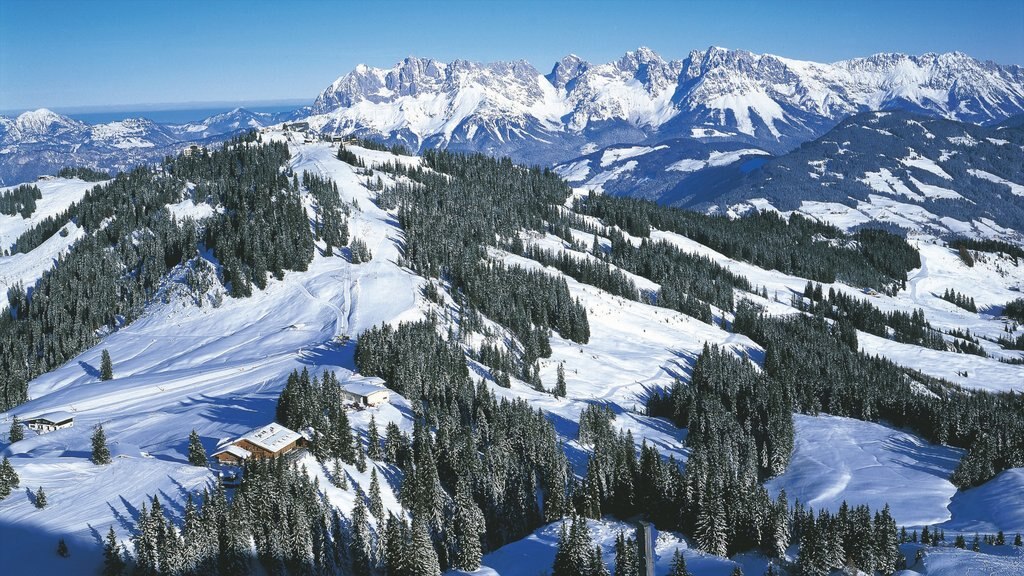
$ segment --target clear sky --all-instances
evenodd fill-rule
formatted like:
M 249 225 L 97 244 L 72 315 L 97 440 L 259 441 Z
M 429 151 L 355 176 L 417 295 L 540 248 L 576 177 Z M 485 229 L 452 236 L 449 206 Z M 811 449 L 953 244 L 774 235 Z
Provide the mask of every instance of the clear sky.
M 128 107 L 148 103 L 243 102 L 294 99 L 311 101 L 325 86 L 360 63 L 387 68 L 406 56 L 478 60 L 526 59 L 545 72 L 563 55 L 573 52 L 593 62 L 607 62 L 643 44 L 670 59 L 684 58 L 691 50 L 715 45 L 825 62 L 889 51 L 917 54 L 957 50 L 999 63 L 1024 65 L 1024 0 L 807 0 L 633 1 L 441 0 L 378 1 L 134 0 L 0 0 L 0 110 L 46 107 L 68 110 L 105 105 Z

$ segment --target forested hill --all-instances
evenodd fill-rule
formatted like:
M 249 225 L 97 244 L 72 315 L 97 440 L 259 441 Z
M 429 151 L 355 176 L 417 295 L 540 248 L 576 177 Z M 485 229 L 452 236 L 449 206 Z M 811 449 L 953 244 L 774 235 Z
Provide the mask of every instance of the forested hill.
M 1012 122 L 994 126 L 979 126 L 938 118 L 927 118 L 904 112 L 879 112 L 850 117 L 821 137 L 746 173 L 742 183 L 716 199 L 694 198 L 689 204 L 725 208 L 760 198 L 782 211 L 797 210 L 847 228 L 858 225 L 886 225 L 934 234 L 1013 238 L 1020 242 L 1019 230 L 1024 230 L 1024 129 Z
M 1024 283 L 1024 265 L 1009 245 L 904 237 L 872 228 L 850 232 L 806 217 L 765 212 L 732 219 L 574 190 L 554 172 L 481 155 L 431 151 L 419 157 L 372 142 L 305 142 L 287 130 L 268 129 L 88 186 L 67 178 L 10 193 L 3 222 L 34 222 L 7 250 L 0 267 L 19 270 L 0 323 L 4 466 L 0 482 L 0 555 L 24 549 L 39 556 L 43 573 L 66 569 L 154 574 L 325 573 L 428 575 L 485 568 L 512 574 L 637 574 L 631 520 L 646 518 L 659 530 L 658 574 L 687 561 L 697 575 L 771 564 L 793 574 L 821 574 L 848 566 L 887 574 L 912 563 L 919 549 L 935 555 L 960 553 L 916 529 L 993 532 L 1024 530 L 1024 507 L 1010 499 L 1024 465 L 1023 331 L 1017 288 Z M 210 470 L 205 455 L 274 420 L 305 435 L 309 445 L 292 459 Z M 347 404 L 336 388 L 378 382 L 391 390 L 390 400 L 374 408 Z M 59 410 L 74 415 L 75 426 L 37 436 L 16 421 Z M 57 209 L 68 183 L 89 189 Z M 503 565 L 527 544 L 535 548 L 528 561 Z M 243 475 L 237 487 L 218 483 L 220 473 Z M 52 553 L 60 538 L 71 558 Z M 1014 557 L 988 554 L 998 564 Z

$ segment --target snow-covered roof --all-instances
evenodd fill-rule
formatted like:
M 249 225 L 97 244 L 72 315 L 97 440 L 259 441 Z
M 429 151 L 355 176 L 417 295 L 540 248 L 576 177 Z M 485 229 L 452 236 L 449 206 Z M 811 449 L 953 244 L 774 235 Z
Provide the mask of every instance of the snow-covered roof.
M 225 448 L 214 453 L 213 456 L 216 456 L 220 454 L 227 453 L 237 457 L 237 458 L 244 459 L 250 457 L 251 453 L 247 450 L 236 445 L 232 444 L 225 447 Z
M 387 393 L 390 390 L 383 386 L 383 380 L 379 378 L 369 377 L 364 378 L 354 378 L 346 381 L 340 384 L 341 388 L 348 393 L 364 397 L 367 397 L 375 393 L 383 392 Z
M 283 448 L 301 438 L 300 434 L 285 427 L 275 422 L 252 431 L 243 436 L 239 441 L 245 440 L 268 451 L 276 453 Z
M 28 422 L 43 421 L 55 424 L 59 424 L 73 419 L 73 414 L 65 411 L 55 411 L 49 413 L 43 414 L 35 417 L 28 420 Z

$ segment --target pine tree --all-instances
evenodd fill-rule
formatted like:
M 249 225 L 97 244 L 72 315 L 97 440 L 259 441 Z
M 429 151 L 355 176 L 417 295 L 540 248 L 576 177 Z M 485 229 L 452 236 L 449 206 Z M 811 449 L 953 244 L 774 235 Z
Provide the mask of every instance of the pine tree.
M 57 547 L 57 553 L 59 557 L 65 558 L 69 557 L 70 553 L 64 539 L 60 537 Z
M 603 561 L 601 545 L 595 545 L 590 573 L 593 576 L 610 576 L 607 567 Z
M 372 562 L 370 529 L 367 516 L 367 512 L 363 497 L 360 493 L 356 498 L 356 500 L 352 515 L 350 550 L 350 556 L 352 563 L 353 575 L 358 576 L 367 576 L 371 573 Z
M 553 393 L 555 397 L 565 397 L 567 393 L 564 369 L 564 363 L 559 363 L 557 371 L 557 378 Z
M 420 516 L 414 516 L 412 524 L 412 530 L 408 562 L 408 575 L 413 576 L 440 576 L 440 568 L 438 558 L 429 531 L 426 521 Z
M 674 552 L 670 570 L 668 576 L 691 576 L 688 570 L 687 570 L 685 558 L 680 552 L 677 547 Z
M 124 572 L 125 566 L 125 562 L 122 556 L 121 547 L 117 540 L 116 535 L 111 525 L 104 541 L 103 554 L 104 557 L 103 576 L 121 576 Z
M 379 520 L 383 518 L 383 506 L 381 494 L 381 490 L 376 467 L 371 471 L 371 481 L 369 489 L 369 510 L 373 517 Z
M 9 432 L 9 442 L 12 443 L 20 441 L 24 438 L 24 428 L 17 416 L 15 415 L 12 420 L 11 426 Z
M 47 504 L 47 501 L 45 493 L 41 485 L 37 490 L 35 494 L 35 507 L 39 509 L 45 508 Z
M 405 521 L 390 514 L 384 532 L 384 548 L 383 561 L 385 572 L 388 576 L 402 576 L 406 574 L 406 539 L 408 530 Z
M 194 466 L 207 466 L 207 456 L 204 448 L 196 431 L 193 429 L 190 434 L 189 438 L 188 453 L 188 462 Z
M 17 473 L 11 464 L 7 456 L 5 456 L 0 464 L 0 500 L 6 498 L 12 491 L 12 490 L 20 485 L 20 479 Z
M 382 460 L 382 453 L 379 434 L 374 414 L 371 417 L 368 428 L 367 439 L 368 444 L 367 451 L 367 456 L 374 460 Z
M 474 501 L 470 492 L 468 482 L 464 478 L 459 480 L 456 489 L 454 527 L 455 531 L 456 549 L 452 564 L 456 568 L 471 572 L 479 569 L 482 553 L 481 538 L 485 532 L 485 521 L 483 513 Z
M 731 573 L 731 576 L 743 576 L 743 572 L 740 566 L 738 564 L 737 567 L 736 565 Z
M 979 552 L 980 550 L 980 542 L 979 535 L 976 533 L 974 536 L 971 549 L 975 552 Z
M 960 549 L 966 549 L 966 541 L 963 534 L 958 534 L 955 539 L 954 546 Z
M 639 572 L 638 561 L 638 551 L 636 546 L 636 542 L 632 539 L 627 539 L 621 529 L 616 538 L 615 548 L 616 552 L 614 571 L 614 576 L 638 576 Z
M 355 449 L 356 451 L 356 459 L 355 463 L 357 471 L 361 473 L 365 473 L 367 469 L 367 463 L 366 454 L 361 445 L 357 445 Z
M 99 466 L 111 463 L 111 455 L 107 446 L 105 433 L 101 424 L 97 424 L 91 439 L 92 445 L 92 461 Z
M 343 490 L 348 490 L 348 484 L 345 472 L 341 467 L 340 458 L 334 458 L 333 461 L 331 476 L 331 482 L 337 487 Z
M 1015 546 L 1021 547 L 1020 546 L 1024 545 L 1024 542 L 1022 542 L 1022 535 L 1019 533 L 1015 534 L 1014 545 Z
M 107 349 L 103 349 L 101 356 L 100 379 L 104 381 L 111 380 L 113 377 L 113 370 L 111 357 Z

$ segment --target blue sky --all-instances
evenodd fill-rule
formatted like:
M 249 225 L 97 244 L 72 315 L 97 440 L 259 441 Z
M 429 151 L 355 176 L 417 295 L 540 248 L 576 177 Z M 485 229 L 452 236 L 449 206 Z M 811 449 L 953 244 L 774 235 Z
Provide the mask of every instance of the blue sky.
M 715 45 L 827 62 L 885 51 L 919 53 L 957 50 L 999 63 L 1024 65 L 1024 0 L 869 0 L 849 1 L 828 0 L 615 1 L 455 0 L 371 1 L 280 1 L 208 0 L 204 1 L 0 0 L 0 110 L 48 107 L 67 110 L 106 105 L 129 107 L 146 103 L 233 102 L 297 99 L 311 101 L 321 89 L 359 63 L 388 67 L 407 55 L 478 60 L 526 59 L 545 73 L 559 57 L 571 52 L 594 62 L 607 62 L 642 44 L 668 58 L 684 58 L 690 50 Z

